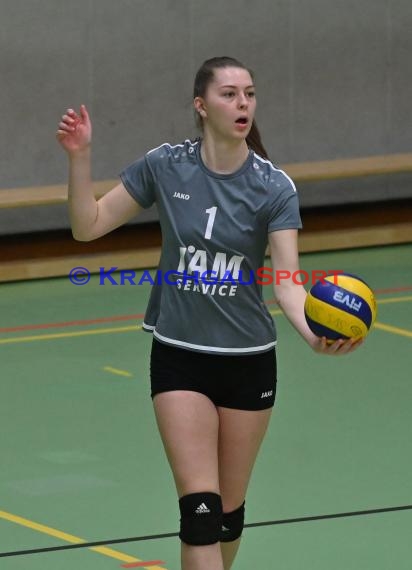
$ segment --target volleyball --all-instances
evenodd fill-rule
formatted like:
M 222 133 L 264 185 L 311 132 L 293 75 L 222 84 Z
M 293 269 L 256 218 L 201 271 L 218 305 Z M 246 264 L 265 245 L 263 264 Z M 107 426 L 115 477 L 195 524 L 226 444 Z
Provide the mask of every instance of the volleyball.
M 377 310 L 375 297 L 370 287 L 358 276 L 344 273 L 327 276 L 313 285 L 307 295 L 304 308 L 306 320 L 313 333 L 320 337 L 325 337 L 330 340 L 353 338 L 363 338 L 368 334 L 376 318 Z

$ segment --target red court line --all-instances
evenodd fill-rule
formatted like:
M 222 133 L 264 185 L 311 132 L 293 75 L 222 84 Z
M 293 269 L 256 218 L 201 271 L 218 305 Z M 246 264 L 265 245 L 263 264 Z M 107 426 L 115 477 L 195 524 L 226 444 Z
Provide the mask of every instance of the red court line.
M 401 292 L 412 291 L 412 286 L 407 286 L 405 287 L 392 288 L 382 289 L 375 289 L 374 292 L 375 294 L 379 294 L 392 293 Z
M 412 291 L 412 286 L 406 286 L 404 287 L 391 288 L 381 289 L 375 289 L 373 290 L 376 296 L 377 295 L 381 294 L 398 293 Z M 271 304 L 277 304 L 277 300 L 273 298 L 271 299 L 266 301 L 266 304 L 270 305 Z
M 24 325 L 13 327 L 8 327 L 0 328 L 0 333 L 6 333 L 24 331 L 57 328 L 64 328 L 74 326 L 80 326 L 130 320 L 140 320 L 144 318 L 144 314 L 137 314 L 133 315 L 113 316 L 111 317 L 101 318 L 52 323 L 44 323 L 32 325 Z M 412 285 L 403 287 L 380 289 L 374 289 L 375 294 L 382 294 L 412 291 Z M 277 304 L 276 298 L 265 301 L 267 305 Z
M 81 326 L 85 325 L 96 324 L 119 321 L 133 320 L 138 319 L 140 320 L 144 318 L 144 314 L 139 314 L 135 315 L 114 316 L 110 317 L 85 320 L 70 321 L 66 322 L 48 323 L 39 324 L 31 325 L 25 325 L 13 327 L 0 328 L 0 333 L 5 332 L 5 333 L 40 329 L 59 328 L 63 328 L 73 326 Z
M 160 560 L 156 560 L 152 561 L 142 562 L 137 562 L 120 565 L 124 568 L 130 568 L 143 567 L 154 566 L 162 564 L 165 564 L 165 562 Z

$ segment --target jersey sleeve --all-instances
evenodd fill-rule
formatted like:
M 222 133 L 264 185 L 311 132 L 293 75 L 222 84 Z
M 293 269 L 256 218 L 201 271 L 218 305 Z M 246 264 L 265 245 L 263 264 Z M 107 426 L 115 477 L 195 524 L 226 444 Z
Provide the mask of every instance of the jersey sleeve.
M 279 171 L 278 177 L 276 181 L 276 186 L 270 194 L 270 199 L 268 225 L 268 233 L 279 230 L 288 229 L 298 229 L 302 228 L 302 224 L 300 215 L 298 195 L 295 187 L 292 181 L 283 171 Z
M 155 182 L 153 174 L 147 155 L 145 155 L 124 169 L 120 174 L 121 181 L 131 196 L 144 208 L 149 208 L 155 201 Z

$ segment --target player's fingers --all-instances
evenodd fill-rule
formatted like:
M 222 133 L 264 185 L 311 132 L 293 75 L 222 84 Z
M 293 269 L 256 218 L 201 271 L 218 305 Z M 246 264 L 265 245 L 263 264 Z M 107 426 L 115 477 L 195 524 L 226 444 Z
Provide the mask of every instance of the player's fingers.
M 84 122 L 88 122 L 90 120 L 88 112 L 86 107 L 83 103 L 80 107 L 80 114 L 81 118 Z
M 69 124 L 73 124 L 75 121 L 76 120 L 72 117 L 66 114 L 62 116 L 62 121 L 67 123 Z
M 66 114 L 62 116 L 63 120 L 66 116 L 67 118 L 69 123 L 71 124 L 75 124 L 79 122 L 80 122 L 80 117 L 73 109 L 69 108 L 66 110 Z
M 318 338 L 318 344 L 317 349 L 321 351 L 323 351 L 324 350 L 326 345 L 325 342 L 326 341 L 325 337 L 320 337 L 322 338 Z
M 328 345 L 328 350 L 329 354 L 334 354 L 332 355 L 338 354 L 342 354 L 342 347 L 344 346 L 345 342 L 343 339 L 339 339 L 332 343 L 333 344 Z
M 348 345 L 346 352 L 348 353 L 353 351 L 360 347 L 363 344 L 364 340 L 365 339 L 361 338 L 359 339 L 351 339 L 351 341 Z
M 67 132 L 72 132 L 76 129 L 74 127 L 70 125 L 63 121 L 61 121 L 58 126 L 60 131 L 61 130 Z
M 340 348 L 338 350 L 340 355 L 341 354 L 347 354 L 353 351 L 359 346 L 362 344 L 363 340 L 361 339 L 349 339 L 345 341 L 344 341 Z
M 332 350 L 331 348 L 335 343 L 335 341 L 331 341 L 327 339 L 327 338 L 323 336 L 324 337 L 318 337 L 317 345 L 315 349 L 316 351 L 317 352 L 327 354 L 333 354 L 335 349 Z

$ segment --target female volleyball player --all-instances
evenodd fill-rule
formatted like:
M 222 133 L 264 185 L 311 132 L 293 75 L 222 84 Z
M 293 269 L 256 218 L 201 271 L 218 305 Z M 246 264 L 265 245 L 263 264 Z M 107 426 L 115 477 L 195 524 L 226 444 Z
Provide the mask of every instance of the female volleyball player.
M 237 551 L 244 523 L 244 501 L 253 466 L 270 418 L 276 391 L 275 330 L 256 281 L 250 278 L 263 263 L 266 246 L 269 241 L 273 266 L 293 273 L 298 270 L 297 230 L 301 225 L 295 188 L 288 176 L 269 162 L 254 120 L 256 104 L 255 89 L 250 71 L 232 58 L 215 58 L 205 62 L 196 75 L 194 90 L 194 106 L 202 133 L 201 140 L 173 146 L 166 143 L 151 151 L 124 170 L 119 184 L 97 202 L 92 194 L 90 156 L 92 127 L 87 110 L 83 105 L 78 114 L 70 108 L 60 122 L 56 137 L 69 156 L 69 210 L 74 238 L 84 241 L 98 238 L 131 219 L 142 209 L 157 203 L 163 238 L 162 256 L 159 268 L 163 275 L 173 269 L 177 279 L 153 288 L 143 327 L 154 335 L 151 357 L 151 388 L 156 418 L 177 488 L 181 518 L 182 570 L 229 570 Z M 291 280 L 283 280 L 275 288 L 275 295 L 286 316 L 305 340 L 316 352 L 333 355 L 347 354 L 361 343 L 340 340 L 329 346 L 324 338 L 317 338 L 307 326 L 304 315 L 305 289 Z

